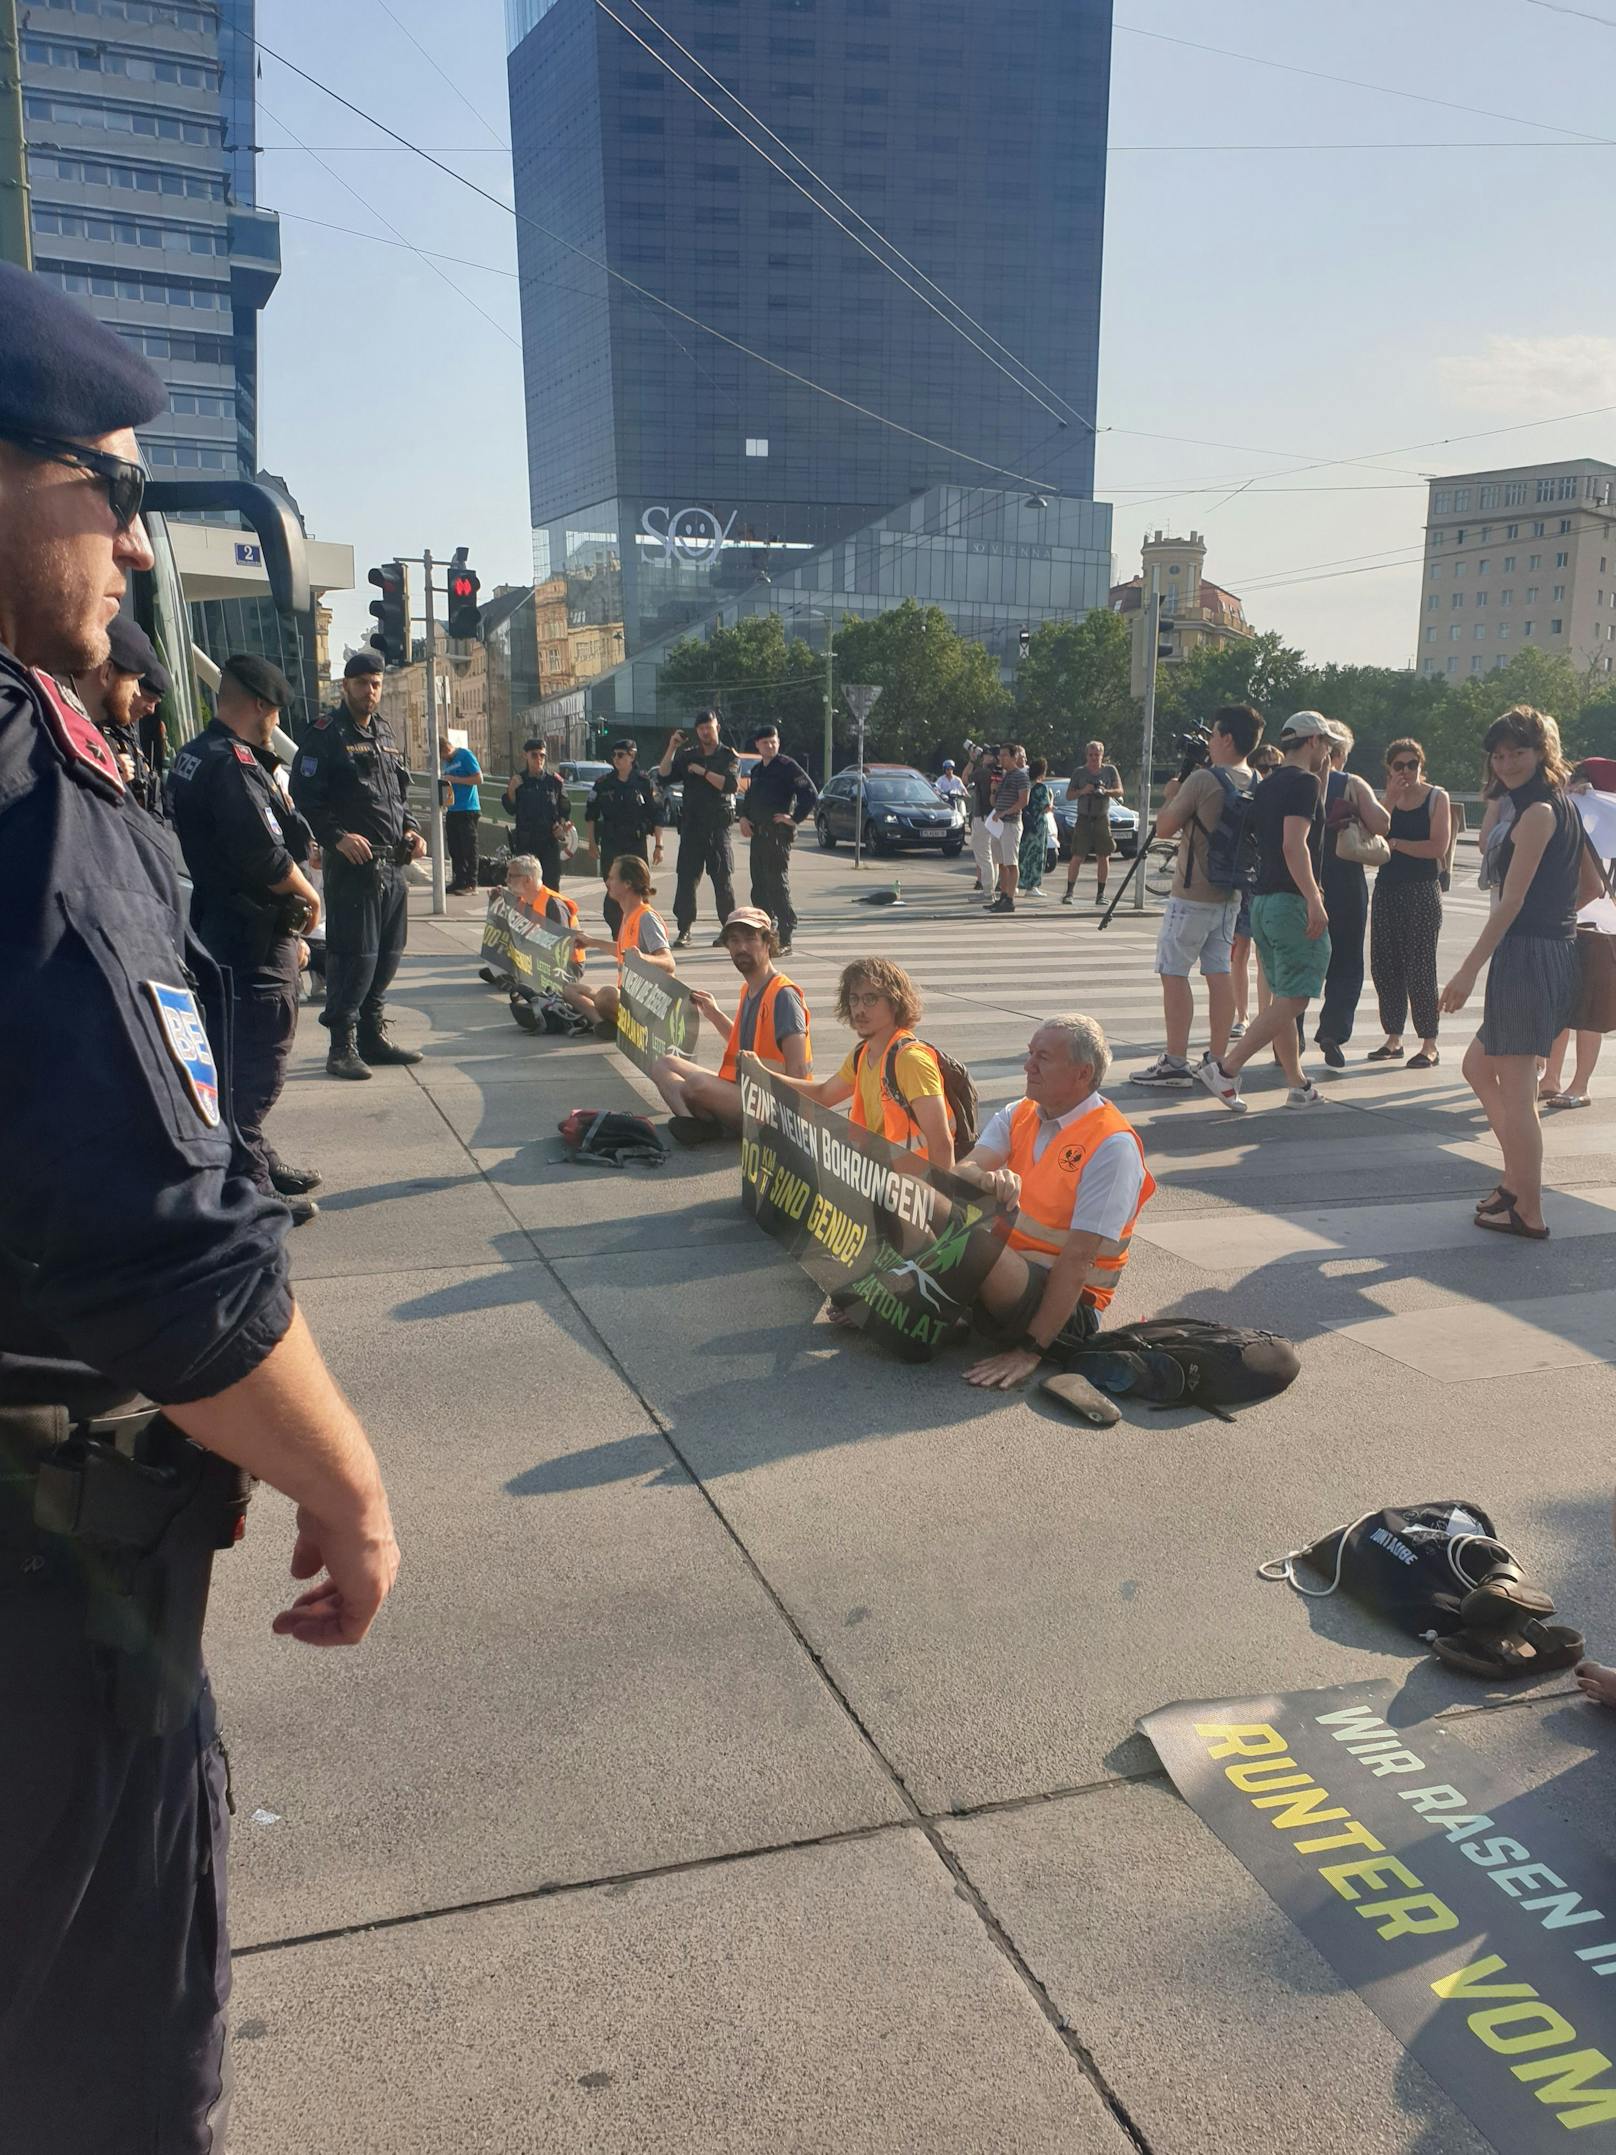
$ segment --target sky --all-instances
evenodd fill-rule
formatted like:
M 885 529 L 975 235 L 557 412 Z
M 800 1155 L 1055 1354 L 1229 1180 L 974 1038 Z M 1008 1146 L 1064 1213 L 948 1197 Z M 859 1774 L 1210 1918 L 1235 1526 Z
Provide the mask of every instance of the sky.
M 1616 316 L 1609 295 L 1608 211 L 1616 143 L 1602 92 L 1616 64 L 1616 0 L 1353 0 L 1351 8 L 1297 8 L 1292 0 L 1227 0 L 1215 11 L 1180 0 L 1119 0 L 1113 67 L 1096 496 L 1113 502 L 1117 574 L 1135 573 L 1140 539 L 1155 528 L 1206 533 L 1209 577 L 1243 597 L 1248 619 L 1321 661 L 1410 665 L 1415 654 L 1426 475 L 1575 456 L 1616 459 Z M 262 462 L 289 481 L 315 537 L 353 544 L 357 575 L 390 556 L 468 545 L 485 590 L 532 576 L 513 220 L 288 71 L 284 56 L 508 205 L 511 198 L 503 23 L 500 1 L 257 0 L 261 46 L 259 199 L 282 213 L 283 278 L 263 318 Z M 338 644 L 368 635 L 369 587 L 333 600 Z

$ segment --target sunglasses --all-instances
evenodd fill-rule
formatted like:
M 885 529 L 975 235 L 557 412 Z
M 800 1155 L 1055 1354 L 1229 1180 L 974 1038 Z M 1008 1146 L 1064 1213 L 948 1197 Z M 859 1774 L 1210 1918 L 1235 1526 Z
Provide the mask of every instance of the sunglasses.
M 1393 761 L 1390 766 L 1391 770 L 1399 772 L 1404 771 L 1418 771 L 1421 767 L 1418 759 L 1402 758 Z
M 145 472 L 139 464 L 53 437 L 6 431 L 0 436 L 38 459 L 76 469 L 105 483 L 110 508 L 120 530 L 128 531 L 139 515 L 147 481 Z

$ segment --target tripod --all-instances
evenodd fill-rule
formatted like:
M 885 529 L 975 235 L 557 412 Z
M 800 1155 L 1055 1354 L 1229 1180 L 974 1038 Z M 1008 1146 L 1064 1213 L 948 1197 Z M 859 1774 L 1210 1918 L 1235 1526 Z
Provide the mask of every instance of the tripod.
M 1149 836 L 1142 839 L 1136 850 L 1134 858 L 1101 920 L 1097 924 L 1097 932 L 1102 932 L 1108 925 L 1136 876 L 1141 872 L 1149 853 L 1150 848 L 1156 841 L 1156 832 L 1153 824 Z

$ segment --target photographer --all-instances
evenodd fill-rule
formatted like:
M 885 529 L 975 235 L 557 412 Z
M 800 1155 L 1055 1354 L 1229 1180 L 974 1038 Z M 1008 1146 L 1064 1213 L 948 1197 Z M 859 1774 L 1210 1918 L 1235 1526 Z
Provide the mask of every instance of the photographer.
M 674 910 L 678 931 L 673 948 L 687 947 L 696 916 L 699 885 L 704 875 L 710 877 L 720 924 L 733 912 L 732 803 L 740 785 L 738 752 L 720 739 L 720 716 L 709 708 L 697 714 L 693 743 L 682 730 L 674 730 L 658 769 L 661 780 L 683 785 Z
M 1105 759 L 1105 744 L 1098 740 L 1087 743 L 1084 761 L 1069 779 L 1066 798 L 1077 810 L 1072 831 L 1067 887 L 1061 903 L 1073 904 L 1079 870 L 1091 857 L 1096 863 L 1095 907 L 1103 909 L 1109 862 L 1116 848 L 1109 821 L 1110 801 L 1124 797 L 1121 778 L 1117 768 Z
M 1211 1053 L 1220 1060 L 1227 1051 L 1234 1014 L 1232 947 L 1248 877 L 1242 872 L 1240 835 L 1257 781 L 1247 761 L 1262 735 L 1263 719 L 1250 704 L 1220 708 L 1209 732 L 1186 737 L 1181 771 L 1167 786 L 1156 835 L 1180 837 L 1172 889 L 1161 923 L 1155 965 L 1162 987 L 1167 1047 L 1154 1063 L 1131 1074 L 1132 1084 L 1160 1089 L 1192 1089 L 1195 1079 L 1187 1056 L 1195 1003 L 1189 975 L 1197 962 L 1206 985 Z
M 987 899 L 997 891 L 997 873 L 993 853 L 992 835 L 986 827 L 993 812 L 1000 774 L 998 752 L 993 746 L 967 741 L 965 745 L 967 758 L 963 778 L 970 802 L 969 837 L 977 874 L 974 889 Z

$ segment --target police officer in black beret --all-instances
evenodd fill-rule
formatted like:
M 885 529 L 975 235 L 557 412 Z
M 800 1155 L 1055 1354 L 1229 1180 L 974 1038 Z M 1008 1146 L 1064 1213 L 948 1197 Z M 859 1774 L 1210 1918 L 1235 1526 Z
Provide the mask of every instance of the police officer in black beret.
M 376 1460 L 297 1312 L 287 1277 L 284 1207 L 256 1190 L 228 1111 L 227 1016 L 220 970 L 187 928 L 167 838 L 132 803 L 111 748 L 55 680 L 99 668 L 129 576 L 154 565 L 139 513 L 144 479 L 133 430 L 164 408 L 164 386 L 127 344 L 42 279 L 0 264 L 0 978 L 0 1701 L 0 2141 L 9 2151 L 162 2149 L 165 2155 L 211 2155 L 221 2147 L 229 1945 L 223 1930 L 226 1774 L 199 1649 L 211 1558 L 239 1529 L 248 1476 L 264 1477 L 299 1506 L 293 1573 L 309 1584 L 272 1628 L 311 1645 L 353 1644 L 366 1633 L 399 1561 Z
M 345 1079 L 369 1079 L 372 1065 L 418 1063 L 422 1055 L 391 1041 L 385 1019 L 385 996 L 398 967 L 407 938 L 407 887 L 403 866 L 426 853 L 425 843 L 407 804 L 408 774 L 387 723 L 379 715 L 383 661 L 374 651 L 351 654 L 344 668 L 341 705 L 318 718 L 305 737 L 293 771 L 292 798 L 312 828 L 322 850 L 326 900 L 326 1021 L 331 1035 L 326 1072 Z
M 282 791 L 270 738 L 293 693 L 279 670 L 262 657 L 242 654 L 224 661 L 216 694 L 217 717 L 175 757 L 170 785 L 171 816 L 192 881 L 191 925 L 230 978 L 233 998 L 232 1099 L 237 1127 L 250 1156 L 256 1185 L 283 1194 L 296 1225 L 313 1218 L 319 1208 L 308 1194 L 322 1179 L 316 1171 L 289 1167 L 268 1146 L 262 1125 L 281 1092 L 298 1021 L 301 936 L 320 918 L 321 898 L 303 871 L 314 845 L 309 827 Z
M 168 759 L 166 726 L 160 712 L 161 702 L 171 694 L 172 682 L 166 667 L 156 657 L 141 675 L 135 702 L 137 744 L 152 770 L 155 796 L 153 812 L 163 813 L 163 788 Z
M 561 841 L 563 833 L 572 828 L 571 810 L 566 785 L 559 775 L 548 769 L 547 742 L 537 736 L 523 743 L 524 771 L 512 776 L 504 791 L 505 805 L 513 812 L 515 827 L 511 850 L 513 857 L 530 855 L 540 860 L 546 885 L 558 890 L 561 880 Z
M 157 802 L 157 777 L 140 741 L 138 720 L 143 701 L 141 685 L 144 674 L 161 664 L 147 635 L 128 614 L 118 613 L 108 625 L 109 655 L 100 665 L 74 676 L 72 684 L 85 710 L 114 749 L 124 781 L 142 807 L 154 812 Z

